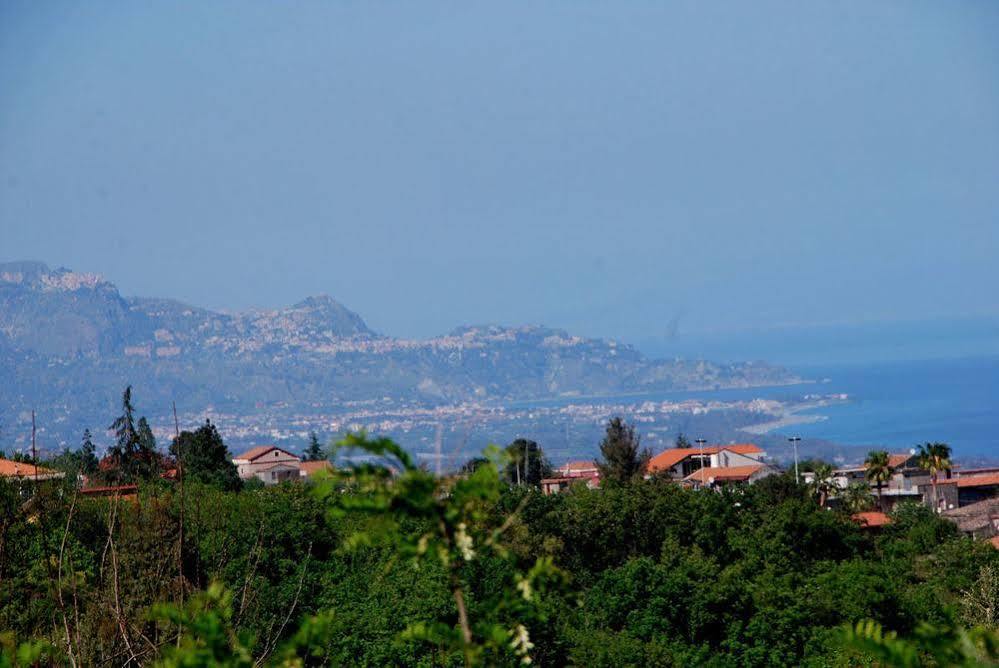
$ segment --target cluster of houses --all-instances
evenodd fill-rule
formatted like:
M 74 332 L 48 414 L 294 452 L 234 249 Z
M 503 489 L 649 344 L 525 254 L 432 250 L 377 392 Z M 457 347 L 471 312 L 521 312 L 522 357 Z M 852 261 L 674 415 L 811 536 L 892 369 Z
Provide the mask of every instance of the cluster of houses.
M 857 483 L 867 485 L 878 509 L 856 514 L 853 518 L 864 526 L 875 530 L 891 522 L 888 513 L 897 505 L 905 501 L 921 503 L 933 508 L 943 516 L 955 522 L 962 531 L 976 538 L 989 539 L 999 548 L 999 468 L 955 469 L 941 473 L 934 487 L 930 472 L 920 466 L 917 451 L 889 454 L 888 465 L 892 475 L 882 486 L 879 494 L 874 483 L 868 480 L 866 465 L 844 467 L 833 470 L 830 482 L 834 492 L 831 503 L 836 503 L 835 490 L 842 491 Z M 661 476 L 693 489 L 713 489 L 732 484 L 750 484 L 781 471 L 777 467 L 767 462 L 765 452 L 754 444 L 739 444 L 667 449 L 650 460 L 646 477 Z M 559 493 L 574 484 L 584 484 L 592 488 L 599 486 L 601 474 L 593 461 L 571 461 L 558 468 L 555 476 L 541 481 L 544 494 Z M 801 474 L 803 483 L 815 482 L 815 472 L 808 471 Z
M 304 461 L 297 455 L 272 445 L 254 447 L 236 456 L 231 460 L 237 469 L 239 477 L 245 481 L 258 480 L 268 486 L 283 482 L 308 479 L 323 471 L 331 471 L 333 467 L 329 461 Z M 0 458 L 0 479 L 30 483 L 63 478 L 65 473 L 29 463 Z M 136 493 L 137 485 L 95 486 L 83 476 L 80 492 L 85 496 L 129 496 Z M 163 479 L 177 480 L 177 469 L 169 469 L 162 474 Z
M 977 538 L 991 539 L 999 548 L 999 468 L 955 469 L 941 473 L 934 486 L 929 472 L 920 466 L 918 454 L 914 451 L 889 455 L 890 478 L 878 489 L 868 480 L 866 464 L 835 469 L 827 482 L 833 490 L 831 503 L 837 503 L 837 493 L 860 483 L 869 487 L 879 509 L 857 514 L 854 518 L 867 528 L 878 528 L 890 522 L 887 513 L 900 503 L 907 501 L 925 504 L 955 522 L 961 530 Z M 646 477 L 662 477 L 692 489 L 716 489 L 725 485 L 750 484 L 781 471 L 766 461 L 766 453 L 754 443 L 667 449 L 650 459 Z M 272 445 L 254 447 L 233 457 L 232 461 L 243 480 L 258 480 L 265 485 L 304 480 L 333 468 L 329 461 L 304 461 L 296 454 Z M 556 469 L 556 475 L 540 482 L 544 494 L 557 494 L 576 483 L 595 488 L 600 485 L 600 472 L 594 461 L 571 461 Z M 27 463 L 0 458 L 0 480 L 40 481 L 62 478 L 64 473 Z M 135 494 L 135 486 L 97 487 L 84 484 L 81 492 L 87 495 Z M 813 471 L 801 473 L 803 483 L 813 483 L 817 475 Z M 169 471 L 163 476 L 169 478 L 176 472 Z
M 647 471 L 647 477 L 661 476 L 693 489 L 714 488 L 727 484 L 751 483 L 778 472 L 777 468 L 765 461 L 765 452 L 753 443 L 707 446 L 692 448 L 674 448 L 663 451 L 651 459 Z M 555 477 L 542 480 L 542 491 L 546 494 L 558 493 L 573 484 L 582 482 L 592 488 L 599 486 L 599 470 L 593 461 L 571 461 L 557 469 Z

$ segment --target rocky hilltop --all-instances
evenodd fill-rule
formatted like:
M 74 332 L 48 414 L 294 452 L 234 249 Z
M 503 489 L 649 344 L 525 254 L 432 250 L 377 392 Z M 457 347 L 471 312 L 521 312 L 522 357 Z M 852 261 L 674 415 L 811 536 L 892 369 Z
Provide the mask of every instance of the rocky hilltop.
M 250 414 L 264 405 L 321 406 L 339 402 L 373 400 L 426 405 L 469 401 L 492 402 L 540 399 L 563 396 L 770 385 L 794 382 L 796 378 L 784 369 L 762 363 L 718 364 L 702 361 L 648 359 L 633 347 L 612 341 L 574 336 L 562 330 L 539 326 L 504 327 L 492 325 L 459 328 L 443 336 L 421 340 L 396 339 L 372 331 L 359 316 L 328 296 L 312 297 L 285 309 L 221 313 L 166 299 L 123 297 L 115 286 L 97 275 L 50 268 L 40 262 L 0 263 L 0 401 L 14 413 L 43 405 L 73 423 L 72 414 L 108 410 L 124 385 L 132 383 L 150 413 L 165 412 L 173 399 L 190 407 L 210 405 L 234 414 Z

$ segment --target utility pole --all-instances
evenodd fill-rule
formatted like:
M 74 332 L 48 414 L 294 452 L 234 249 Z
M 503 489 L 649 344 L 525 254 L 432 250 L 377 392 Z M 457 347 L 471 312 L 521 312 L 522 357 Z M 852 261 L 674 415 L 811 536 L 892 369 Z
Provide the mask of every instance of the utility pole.
M 442 423 L 438 423 L 435 442 L 436 476 L 440 479 L 442 472 L 442 450 L 443 428 Z
M 704 463 L 704 444 L 706 443 L 706 439 L 702 438 L 698 438 L 694 440 L 699 446 L 700 467 L 699 470 L 703 470 L 705 468 Z M 705 480 L 703 472 L 700 477 L 701 479 L 701 486 L 703 487 L 706 481 Z
M 799 474 L 799 468 L 798 451 L 797 444 L 801 441 L 801 437 L 795 436 L 793 437 L 789 437 L 788 441 L 792 443 L 793 449 L 794 460 L 795 468 L 795 476 L 796 484 L 800 483 Z
M 524 453 L 524 480 L 525 484 L 529 484 L 529 441 L 525 438 Z
M 177 561 L 180 604 L 183 606 L 184 600 L 183 555 L 184 530 L 185 510 L 185 500 L 183 472 L 183 455 L 182 446 L 179 440 L 179 422 L 177 416 L 176 405 L 175 400 L 172 404 L 173 414 L 175 422 L 175 441 L 177 453 L 177 462 L 178 482 L 180 490 L 180 499 Z M 179 647 L 181 635 L 179 632 L 177 642 Z
M 36 446 L 36 420 L 35 411 L 32 409 L 32 428 L 31 437 L 32 459 L 34 470 L 34 477 L 36 485 L 35 488 L 37 491 L 38 475 L 38 464 Z

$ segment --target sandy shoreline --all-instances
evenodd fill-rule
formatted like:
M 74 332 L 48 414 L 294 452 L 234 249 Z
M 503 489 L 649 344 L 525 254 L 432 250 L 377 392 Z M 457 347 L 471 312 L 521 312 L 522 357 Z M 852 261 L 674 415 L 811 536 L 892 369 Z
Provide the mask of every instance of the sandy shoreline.
M 809 424 L 823 421 L 829 418 L 825 416 L 819 415 L 798 414 L 789 412 L 779 419 L 759 424 L 742 427 L 741 431 L 756 435 L 762 435 L 783 428 L 800 424 Z
M 814 401 L 788 406 L 782 415 L 777 419 L 740 428 L 740 431 L 756 435 L 762 435 L 780 429 L 796 425 L 816 423 L 827 420 L 828 416 L 804 413 L 802 412 L 836 404 L 847 400 L 846 394 L 836 398 L 829 397 Z

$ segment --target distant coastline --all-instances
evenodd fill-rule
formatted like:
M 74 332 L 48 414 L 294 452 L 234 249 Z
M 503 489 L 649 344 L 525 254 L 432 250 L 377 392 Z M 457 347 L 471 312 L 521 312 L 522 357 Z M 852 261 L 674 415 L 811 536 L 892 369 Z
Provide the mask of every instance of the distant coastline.
M 828 416 L 813 414 L 803 412 L 848 401 L 849 397 L 845 394 L 838 397 L 828 397 L 816 400 L 811 400 L 797 404 L 788 405 L 781 418 L 739 428 L 741 431 L 755 435 L 763 435 L 777 430 L 796 425 L 813 424 L 827 420 Z

